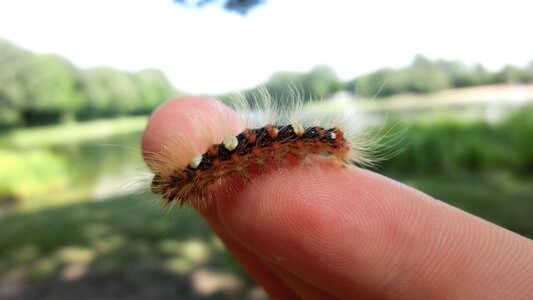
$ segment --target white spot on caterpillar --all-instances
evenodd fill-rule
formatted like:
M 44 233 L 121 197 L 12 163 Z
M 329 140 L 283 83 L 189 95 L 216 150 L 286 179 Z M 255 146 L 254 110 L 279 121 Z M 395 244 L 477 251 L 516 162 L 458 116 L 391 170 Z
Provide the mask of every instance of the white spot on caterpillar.
M 237 147 L 238 143 L 238 139 L 234 136 L 232 136 L 225 139 L 224 139 L 223 143 L 225 148 L 230 151 L 234 150 Z
M 335 132 L 331 132 L 330 135 L 332 139 L 336 139 L 336 133 Z
M 301 124 L 297 123 L 292 123 L 291 126 L 293 129 L 293 130 L 297 136 L 302 136 L 304 132 L 304 128 Z
M 199 166 L 202 161 L 202 154 L 199 154 L 195 156 L 191 162 L 190 165 L 191 168 L 195 169 Z

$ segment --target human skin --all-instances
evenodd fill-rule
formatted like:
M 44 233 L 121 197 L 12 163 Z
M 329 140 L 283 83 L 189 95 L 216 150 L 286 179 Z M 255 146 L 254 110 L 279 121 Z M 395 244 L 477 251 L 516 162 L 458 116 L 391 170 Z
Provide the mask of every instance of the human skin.
M 218 193 L 215 187 L 209 193 L 211 199 L 209 207 L 197 207 L 209 225 L 244 268 L 275 299 L 355 299 L 359 298 L 402 299 L 533 299 L 533 241 L 435 199 L 415 189 L 381 175 L 355 167 L 333 167 L 330 159 L 317 157 L 310 163 L 290 164 L 283 168 L 272 168 L 244 185 L 236 183 L 230 192 Z M 202 126 L 213 126 L 213 116 L 232 120 L 235 132 L 242 130 L 235 116 L 228 111 L 213 108 L 213 102 L 201 97 L 187 96 L 168 101 L 155 111 L 149 121 L 143 137 L 142 148 L 148 165 L 153 154 L 161 154 L 164 146 L 178 132 L 186 136 L 188 140 L 200 153 L 205 151 L 208 141 L 199 133 Z M 190 115 L 191 110 L 205 112 L 206 119 Z M 179 153 L 179 144 L 172 144 L 173 150 Z

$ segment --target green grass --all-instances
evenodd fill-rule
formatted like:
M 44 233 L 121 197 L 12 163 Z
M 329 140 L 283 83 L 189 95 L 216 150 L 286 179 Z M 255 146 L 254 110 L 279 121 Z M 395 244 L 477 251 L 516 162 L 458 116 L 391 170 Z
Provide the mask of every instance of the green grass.
M 92 202 L 45 209 L 31 212 L 12 212 L 0 217 L 0 227 L 9 230 L 2 230 L 0 234 L 0 279 L 13 277 L 29 285 L 23 298 L 32 298 L 33 292 L 43 285 L 53 290 L 55 286 L 60 294 L 50 299 L 63 299 L 63 292 L 71 290 L 75 294 L 97 293 L 92 297 L 97 298 L 114 293 L 118 289 L 125 299 L 142 293 L 156 293 L 155 298 L 169 298 L 165 295 L 157 294 L 170 284 L 175 289 L 179 286 L 190 291 L 190 278 L 194 271 L 201 269 L 208 270 L 220 276 L 230 276 L 242 283 L 241 291 L 254 285 L 225 250 L 220 241 L 213 235 L 200 217 L 191 208 L 185 208 L 178 216 L 174 210 L 164 212 L 161 205 L 154 205 L 156 200 L 149 200 L 134 195 L 110 199 L 102 202 Z M 69 279 L 68 269 L 82 268 L 83 272 L 81 278 Z M 107 280 L 119 286 L 113 291 L 109 291 Z
M 68 123 L 50 126 L 16 129 L 0 135 L 0 145 L 18 148 L 28 148 L 70 143 L 74 143 L 85 140 L 102 138 L 115 135 L 142 131 L 146 124 L 148 117 L 144 116 L 134 116 L 130 117 L 123 117 L 112 119 L 97 120 L 93 121 L 77 123 Z
M 102 202 L 92 202 L 45 209 L 40 211 L 8 213 L 0 218 L 0 228 L 10 228 L 0 233 L 0 271 L 4 272 L 18 268 L 28 269 L 30 275 L 50 275 L 59 270 L 62 265 L 78 259 L 76 258 L 64 258 L 64 252 L 77 252 L 83 262 L 90 263 L 93 269 L 103 271 L 117 271 L 129 264 L 143 260 L 154 260 L 166 267 L 172 265 L 165 263 L 175 258 L 182 258 L 184 266 L 192 267 L 196 264 L 207 263 L 211 257 L 220 255 L 224 252 L 220 243 L 211 233 L 199 216 L 190 209 L 183 210 L 178 217 L 174 211 L 163 212 L 162 208 L 136 196 L 127 196 L 110 199 Z M 194 245 L 204 253 L 203 257 L 191 257 L 185 250 L 188 244 Z M 40 266 L 43 261 L 48 261 L 55 266 L 46 274 L 40 271 Z M 189 270 L 184 267 L 183 271 Z

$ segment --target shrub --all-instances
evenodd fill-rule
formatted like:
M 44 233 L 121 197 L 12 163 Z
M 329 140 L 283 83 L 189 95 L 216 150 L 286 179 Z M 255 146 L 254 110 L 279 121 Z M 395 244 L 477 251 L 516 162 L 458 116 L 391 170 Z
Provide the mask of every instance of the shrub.
M 19 152 L 4 150 L 0 150 L 0 164 L 1 168 L 0 177 L 0 204 L 14 204 L 11 202 L 17 202 L 26 201 L 34 197 L 38 197 L 46 193 L 50 193 L 58 190 L 66 184 L 67 180 L 66 166 L 65 162 L 58 157 L 44 150 L 36 151 L 19 151 Z

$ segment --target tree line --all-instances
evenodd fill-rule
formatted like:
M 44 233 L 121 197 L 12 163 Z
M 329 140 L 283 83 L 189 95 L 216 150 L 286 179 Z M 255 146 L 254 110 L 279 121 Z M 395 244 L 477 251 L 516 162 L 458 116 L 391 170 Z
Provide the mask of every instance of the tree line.
M 308 72 L 277 72 L 272 75 L 267 82 L 263 85 L 274 98 L 282 98 L 287 94 L 288 81 L 296 88 L 306 100 L 323 98 L 331 95 L 339 91 L 349 91 L 359 97 L 385 97 L 397 94 L 408 93 L 430 93 L 445 89 L 507 83 L 533 83 L 533 60 L 524 68 L 511 65 L 506 66 L 500 70 L 491 72 L 479 64 L 471 66 L 458 61 L 438 60 L 431 60 L 418 54 L 408 66 L 401 68 L 384 68 L 343 82 L 330 66 L 317 66 Z M 250 95 L 256 94 L 260 86 L 244 92 Z
M 179 93 L 160 70 L 152 69 L 147 69 L 134 73 L 121 71 L 107 67 L 99 67 L 87 69 L 81 69 L 74 66 L 67 60 L 57 55 L 51 54 L 36 54 L 17 47 L 6 41 L 0 39 L 0 126 L 11 126 L 55 123 L 66 120 L 111 117 L 121 115 L 147 114 L 163 101 Z
M 20 48 L 0 38 L 0 127 L 53 123 L 69 120 L 79 120 L 110 117 L 122 115 L 149 114 L 158 104 L 180 93 L 158 69 L 146 69 L 135 73 L 122 71 L 107 67 L 84 69 L 77 68 L 64 58 L 53 54 L 36 54 Z M 308 72 L 276 72 L 264 83 L 259 86 L 242 92 L 246 97 L 257 95 L 260 88 L 266 89 L 274 99 L 282 100 L 288 95 L 288 91 L 292 85 L 305 100 L 318 99 L 329 96 L 339 91 L 349 91 L 360 97 L 383 97 L 404 93 L 429 93 L 449 88 L 453 88 L 504 83 L 533 83 L 533 60 L 526 68 L 509 65 L 498 71 L 489 71 L 479 64 L 471 66 L 458 61 L 432 60 L 418 54 L 408 66 L 401 68 L 385 68 L 345 81 L 341 80 L 331 67 L 322 65 L 316 66 Z

